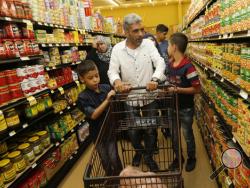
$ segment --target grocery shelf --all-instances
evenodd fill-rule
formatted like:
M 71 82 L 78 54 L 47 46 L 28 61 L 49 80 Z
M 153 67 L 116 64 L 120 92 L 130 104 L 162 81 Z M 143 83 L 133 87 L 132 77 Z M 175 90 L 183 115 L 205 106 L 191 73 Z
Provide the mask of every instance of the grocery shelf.
M 86 29 L 85 31 L 90 34 L 99 35 L 111 35 L 114 33 L 110 33 L 102 31 L 98 31 L 90 30 Z
M 79 82 L 77 79 L 76 81 L 72 81 L 71 83 L 66 84 L 61 87 L 59 87 L 56 89 L 54 89 L 50 90 L 51 95 L 52 94 L 56 94 L 59 93 L 64 94 L 64 90 L 66 90 L 76 86 L 78 86 Z
M 224 35 L 219 35 L 211 37 L 205 37 L 200 39 L 196 39 L 192 40 L 194 39 L 189 40 L 189 42 L 202 42 L 217 41 L 230 42 L 234 40 L 245 39 L 249 39 L 250 37 L 250 30 L 244 30 L 246 31 L 241 31 L 232 33 L 222 34 Z
M 77 65 L 81 63 L 81 61 L 77 61 L 77 62 L 70 63 L 57 65 L 56 66 L 48 67 L 50 66 L 45 67 L 45 70 L 48 71 L 59 69 L 66 67 L 73 66 Z
M 79 29 L 75 27 L 61 25 L 57 24 L 43 22 L 35 21 L 33 22 L 34 26 L 42 26 L 56 28 L 62 29 L 75 30 L 82 30 L 84 29 Z
M 26 168 L 22 173 L 17 174 L 17 175 L 14 181 L 9 183 L 6 185 L 4 186 L 8 188 L 9 187 L 16 187 L 24 180 L 28 177 L 33 170 L 34 169 L 39 165 L 42 163 L 42 162 L 46 157 L 54 148 L 54 145 L 50 145 L 50 147 L 49 147 L 42 152 L 38 157 L 36 157 L 35 161 L 34 161 L 28 166 Z
M 60 114 L 61 115 L 66 113 L 70 111 L 70 110 L 75 108 L 76 104 L 76 103 L 71 104 L 73 105 L 69 105 L 64 109 L 54 114 Z
M 79 46 L 89 46 L 93 44 L 91 43 L 39 43 L 40 46 L 45 48 L 52 47 L 64 47 Z
M 10 130 L 9 132 L 4 135 L 0 137 L 0 143 L 2 143 L 12 138 L 12 137 L 25 131 L 30 127 L 34 126 L 36 123 L 40 121 L 46 117 L 48 117 L 48 116 L 53 114 L 53 110 L 51 109 L 48 110 L 43 113 L 38 115 L 38 117 L 31 119 L 26 122 L 21 125 L 20 126 L 20 127 L 14 130 Z
M 32 21 L 27 19 L 20 19 L 8 17 L 0 17 L 1 22 L 2 21 L 6 21 L 20 23 L 26 23 L 24 24 L 28 23 L 32 23 Z
M 201 94 L 202 96 L 209 105 L 214 111 L 216 114 L 216 116 L 220 119 L 218 119 L 221 124 L 223 127 L 227 136 L 234 142 L 241 151 L 242 155 L 243 153 L 243 158 L 249 162 L 250 162 L 250 154 L 245 152 L 245 147 L 240 144 L 235 137 L 232 132 L 232 130 L 229 125 L 228 125 L 223 117 L 217 110 L 215 107 L 214 103 L 213 102 L 210 98 L 210 97 L 206 95 L 204 91 L 202 91 Z
M 46 186 L 48 188 L 53 187 L 57 187 L 67 174 L 74 165 L 76 162 L 82 155 L 86 149 L 90 144 L 91 143 L 91 139 L 89 135 L 84 142 L 79 146 L 78 150 L 75 151 L 69 158 L 61 168 L 55 174 L 48 182 Z
M 6 59 L 0 60 L 0 65 L 7 64 L 11 64 L 19 62 L 22 62 L 22 65 L 24 65 L 23 62 L 26 61 L 31 61 L 38 60 L 44 57 L 42 56 L 44 55 L 36 55 L 32 56 L 28 56 L 15 58 L 10 59 Z
M 246 100 L 250 100 L 250 93 L 244 90 L 246 89 L 242 88 L 237 84 L 220 75 L 220 73 L 219 72 L 214 70 L 209 67 L 208 67 L 202 63 L 191 57 L 192 61 L 197 65 L 203 69 L 205 70 L 203 71 L 208 71 L 209 73 L 213 75 L 213 77 L 220 81 L 220 82 L 224 83 L 231 88 L 241 97 Z
M 10 101 L 7 103 L 0 106 L 0 111 L 4 111 L 14 107 L 27 103 L 25 102 L 29 102 L 28 101 L 26 97 L 22 97 L 24 98 L 17 99 Z M 48 93 L 50 92 L 48 91 L 50 90 L 46 89 L 33 95 L 32 96 L 36 98 Z
M 201 15 L 204 14 L 208 6 L 209 6 L 213 3 L 217 1 L 215 0 L 208 0 L 207 3 L 205 3 L 203 7 L 194 15 L 196 16 L 193 16 L 193 17 L 187 24 L 183 29 L 184 30 L 188 28 L 192 22 L 196 19 Z

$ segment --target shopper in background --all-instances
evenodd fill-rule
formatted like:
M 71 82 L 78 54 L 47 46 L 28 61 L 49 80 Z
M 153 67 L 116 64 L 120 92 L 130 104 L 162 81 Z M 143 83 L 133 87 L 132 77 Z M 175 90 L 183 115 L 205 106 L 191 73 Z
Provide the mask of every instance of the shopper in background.
M 173 58 L 173 62 L 169 62 L 169 71 L 170 83 L 175 84 L 178 88 L 169 88 L 170 92 L 174 91 L 178 93 L 179 111 L 180 121 L 184 137 L 187 145 L 187 149 L 188 157 L 185 169 L 189 172 L 195 168 L 196 162 L 196 156 L 195 140 L 192 127 L 193 122 L 194 108 L 194 94 L 199 93 L 201 89 L 199 80 L 197 72 L 195 68 L 192 64 L 190 60 L 184 55 L 188 42 L 188 38 L 184 34 L 180 33 L 176 33 L 171 36 L 169 40 L 168 53 L 171 58 Z M 172 165 L 172 168 L 175 168 L 178 163 L 178 154 Z M 173 137 L 174 143 L 177 143 L 177 134 L 174 134 Z M 177 149 L 177 146 L 173 147 Z M 174 152 L 177 154 L 177 151 Z
M 165 72 L 165 64 L 163 59 L 158 52 L 152 41 L 147 39 L 143 39 L 144 35 L 144 30 L 141 17 L 133 13 L 124 17 L 123 27 L 127 38 L 123 41 L 114 46 L 111 56 L 110 66 L 109 68 L 108 75 L 111 83 L 118 92 L 129 92 L 131 87 L 145 86 L 151 91 L 157 89 L 158 81 L 165 79 L 164 70 Z M 153 155 L 155 147 L 156 135 L 156 128 L 149 128 L 145 131 L 133 129 L 128 131 L 128 135 L 136 152 L 132 162 L 132 166 L 139 166 L 142 156 L 144 156 L 145 162 L 150 169 L 150 171 L 158 171 L 158 164 L 153 159 Z M 156 116 L 157 114 L 156 110 L 147 110 L 150 109 L 157 109 L 157 105 L 155 101 L 146 105 L 140 105 L 138 104 L 130 106 L 125 104 L 125 108 L 129 108 L 126 110 L 136 112 L 129 114 L 130 118 L 134 119 L 140 115 L 139 110 L 148 111 L 144 116 Z M 141 143 L 141 137 L 144 137 L 145 150 Z
M 95 37 L 94 42 L 93 48 L 91 50 L 88 54 L 86 58 L 94 61 L 99 71 L 100 77 L 100 83 L 103 84 L 110 84 L 109 81 L 109 79 L 107 75 L 107 72 L 109 68 L 110 59 L 112 48 L 109 38 L 102 36 L 99 35 Z
M 79 75 L 80 81 L 86 85 L 86 89 L 79 94 L 77 104 L 78 102 L 78 108 L 83 111 L 90 126 L 90 135 L 94 142 L 96 142 L 99 133 L 108 109 L 109 104 L 111 97 L 115 95 L 115 91 L 111 89 L 110 85 L 104 84 L 100 84 L 100 79 L 97 67 L 92 60 L 86 60 L 78 66 L 77 69 Z M 105 135 L 108 137 L 112 137 L 106 142 L 101 142 L 96 146 L 104 169 L 106 173 L 106 176 L 118 175 L 122 169 L 122 165 L 119 157 L 117 148 L 116 139 L 113 135 Z
M 169 30 L 167 26 L 163 24 L 159 24 L 158 26 L 157 24 L 156 31 L 156 38 L 160 48 L 161 52 L 162 55 L 166 63 L 168 62 L 168 57 L 167 53 L 168 45 L 168 41 L 166 39 L 167 33 L 168 35 L 168 30 Z

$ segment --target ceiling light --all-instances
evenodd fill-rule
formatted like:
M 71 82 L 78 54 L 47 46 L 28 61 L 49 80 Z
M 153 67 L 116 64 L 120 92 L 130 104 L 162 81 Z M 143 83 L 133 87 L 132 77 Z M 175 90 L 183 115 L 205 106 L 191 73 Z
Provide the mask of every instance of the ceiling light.
M 119 6 L 119 4 L 113 0 L 109 0 L 110 3 L 116 6 Z
M 152 0 L 149 0 L 149 3 L 152 3 Z

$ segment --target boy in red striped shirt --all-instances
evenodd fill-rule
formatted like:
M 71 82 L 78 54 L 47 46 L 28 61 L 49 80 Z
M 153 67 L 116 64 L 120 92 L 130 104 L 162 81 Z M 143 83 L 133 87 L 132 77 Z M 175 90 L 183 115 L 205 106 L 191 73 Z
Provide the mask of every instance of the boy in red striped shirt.
M 201 89 L 200 84 L 199 78 L 197 72 L 195 68 L 191 62 L 185 55 L 186 48 L 188 43 L 188 38 L 184 34 L 180 33 L 175 33 L 170 37 L 168 49 L 168 54 L 170 58 L 175 60 L 169 63 L 169 79 L 171 83 L 177 86 L 177 88 L 171 88 L 168 90 L 172 91 L 175 89 L 177 90 L 179 103 L 179 113 L 180 121 L 183 133 L 187 146 L 187 151 L 188 157 L 185 169 L 189 172 L 193 170 L 196 164 L 195 149 L 195 141 L 192 126 L 193 122 L 194 108 L 194 94 L 199 93 Z M 170 168 L 175 168 L 178 163 L 178 155 L 176 155 L 176 158 Z M 176 135 L 177 134 L 173 133 L 174 144 L 179 143 L 175 141 L 177 140 Z M 177 147 L 175 144 L 175 150 Z M 177 154 L 178 149 L 175 153 Z

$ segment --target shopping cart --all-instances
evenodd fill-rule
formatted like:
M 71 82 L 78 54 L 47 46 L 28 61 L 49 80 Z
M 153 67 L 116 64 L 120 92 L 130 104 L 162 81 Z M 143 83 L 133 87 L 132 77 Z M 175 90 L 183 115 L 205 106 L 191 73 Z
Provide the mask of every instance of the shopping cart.
M 139 87 L 140 88 L 135 88 L 128 94 L 118 94 L 112 99 L 109 110 L 106 116 L 101 130 L 96 143 L 89 162 L 85 170 L 84 177 L 84 182 L 85 188 L 92 187 L 110 187 L 133 188 L 141 187 L 154 188 L 168 188 L 183 187 L 183 180 L 181 175 L 182 167 L 180 157 L 178 157 L 178 165 L 173 169 L 172 164 L 176 156 L 181 156 L 180 135 L 178 109 L 178 99 L 176 93 L 168 93 L 161 89 L 151 92 L 146 91 L 145 88 Z M 118 151 L 123 168 L 129 165 L 132 165 L 133 158 L 136 152 L 146 153 L 147 151 L 153 152 L 153 158 L 159 168 L 155 173 L 144 173 L 130 176 L 119 176 L 116 167 L 112 167 L 112 158 L 108 164 L 103 164 L 101 155 L 99 151 L 100 147 L 104 149 L 111 143 L 116 145 L 112 151 L 109 149 L 110 156 L 112 156 L 113 152 Z M 131 131 L 131 130 L 142 131 L 141 137 L 144 131 L 149 129 L 153 130 L 158 134 L 156 142 L 152 148 L 135 149 L 129 140 L 124 139 L 124 133 Z M 138 168 L 143 172 L 149 171 L 148 167 L 143 158 Z M 169 127 L 172 136 L 168 138 L 163 135 L 163 130 Z M 147 138 L 144 138 L 143 146 L 147 142 Z M 107 173 L 107 166 L 112 170 Z M 143 108 L 146 106 L 152 106 L 149 108 Z

